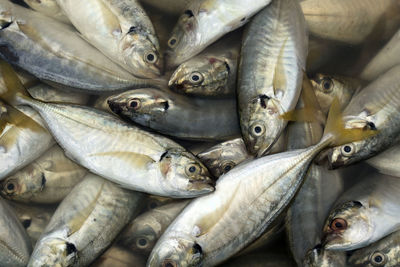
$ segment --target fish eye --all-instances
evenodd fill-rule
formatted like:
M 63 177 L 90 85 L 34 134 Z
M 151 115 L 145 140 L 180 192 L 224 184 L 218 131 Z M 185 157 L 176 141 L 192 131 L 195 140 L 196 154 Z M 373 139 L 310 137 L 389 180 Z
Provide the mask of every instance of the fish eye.
M 328 93 L 332 91 L 333 87 L 333 83 L 332 79 L 328 78 L 324 78 L 321 83 L 321 84 L 323 88 L 324 92 Z
M 147 247 L 148 246 L 148 242 L 146 238 L 144 237 L 140 237 L 136 240 L 136 244 L 138 248 L 143 249 Z
M 176 267 L 178 266 L 176 262 L 172 260 L 168 259 L 164 260 L 162 263 L 162 267 Z
M 351 156 L 354 152 L 354 145 L 352 144 L 347 144 L 349 145 L 345 145 L 341 147 L 341 153 L 342 155 L 348 157 L 346 156 Z
M 168 44 L 170 48 L 174 48 L 175 47 L 177 43 L 177 39 L 175 37 L 171 37 L 168 41 Z
M 158 59 L 157 54 L 156 56 L 153 52 L 150 52 L 146 53 L 144 58 L 147 63 L 155 63 L 157 60 Z
M 235 162 L 230 161 L 226 162 L 221 165 L 222 170 L 222 174 L 223 173 L 229 172 L 232 168 L 234 168 L 236 164 L 234 163 Z
M 5 190 L 7 194 L 13 194 L 16 190 L 16 185 L 15 181 L 11 180 L 9 180 L 4 187 Z
M 345 220 L 341 218 L 337 218 L 335 219 L 331 222 L 330 227 L 333 231 L 345 230 L 347 228 L 347 224 L 346 220 Z
M 386 255 L 378 251 L 377 251 L 373 253 L 370 258 L 370 261 L 373 266 L 384 266 L 386 264 L 387 260 L 387 259 Z
M 256 124 L 252 126 L 250 130 L 253 136 L 258 137 L 264 134 L 265 130 L 265 127 L 264 126 L 259 124 Z
M 194 72 L 190 74 L 190 79 L 189 77 L 190 82 L 194 84 L 198 84 L 202 82 L 203 80 L 204 79 L 202 74 L 198 72 Z
M 22 224 L 25 229 L 29 228 L 31 224 L 31 219 L 26 219 L 22 221 Z
M 141 102 L 138 98 L 134 98 L 130 100 L 127 103 L 128 108 L 131 108 L 135 110 L 139 109 L 141 106 Z
M 193 176 L 191 175 L 198 174 L 200 171 L 200 167 L 195 164 L 191 164 L 189 165 L 188 165 L 186 169 L 186 174 L 189 176 Z

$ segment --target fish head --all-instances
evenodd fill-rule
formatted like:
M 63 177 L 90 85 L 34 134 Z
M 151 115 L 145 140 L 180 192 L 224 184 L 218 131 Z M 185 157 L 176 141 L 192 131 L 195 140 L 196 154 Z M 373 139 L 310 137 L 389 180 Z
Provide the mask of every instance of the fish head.
M 131 247 L 135 251 L 142 251 L 150 252 L 154 246 L 157 240 L 160 233 L 155 233 L 161 231 L 161 225 L 157 221 L 150 217 L 148 221 L 141 220 L 133 224 L 130 230 L 130 237 L 133 241 Z M 160 231 L 155 230 L 160 228 Z
M 150 33 L 146 32 L 138 27 L 131 27 L 129 31 L 123 38 L 121 41 L 121 48 L 123 56 L 124 61 L 134 75 L 138 77 L 145 78 L 156 78 L 162 74 L 163 70 L 163 61 L 159 51 L 160 50 L 159 45 L 157 38 Z
M 165 177 L 164 181 L 173 186 L 175 190 L 179 191 L 183 190 L 188 197 L 196 196 L 208 193 L 214 191 L 215 187 L 215 182 L 211 177 L 206 167 L 195 157 L 189 152 L 179 149 L 170 149 L 160 158 L 162 158 L 159 163 L 162 175 Z
M 205 57 L 196 57 L 181 64 L 172 75 L 169 81 L 168 86 L 173 90 L 180 93 L 195 95 L 215 95 L 226 87 L 228 82 L 230 67 L 226 61 L 213 57 L 203 56 Z
M 265 95 L 258 96 L 249 103 L 247 111 L 241 117 L 241 124 L 243 139 L 250 154 L 260 157 L 266 154 L 277 140 L 287 123 L 279 116 L 284 113 L 284 112 L 279 100 L 271 98 Z
M 323 249 L 322 245 L 320 244 L 315 247 L 307 252 L 303 262 L 305 267 L 319 267 L 342 266 L 346 266 L 346 252 L 327 250 Z
M 25 183 L 24 185 L 24 180 L 17 176 L 13 175 L 5 179 L 0 182 L 1 191 L 0 192 L 2 196 L 6 198 L 11 199 L 15 198 L 27 192 L 27 188 Z
M 323 228 L 324 237 L 323 244 L 325 249 L 334 250 L 352 250 L 360 247 L 366 245 L 366 241 L 370 239 L 373 233 L 373 225 L 371 224 L 369 214 L 367 209 L 360 201 L 349 201 L 337 206 L 329 216 Z
M 195 266 L 199 266 L 203 257 L 202 247 L 194 241 L 190 237 L 186 238 L 181 238 L 179 237 L 161 238 L 152 252 L 148 260 L 147 266 L 152 267 L 178 267 Z
M 57 267 L 72 266 L 76 263 L 77 257 L 77 250 L 74 244 L 60 238 L 46 238 L 40 240 L 38 244 L 37 244 L 29 262 L 28 266 L 49 267 L 55 266 Z
M 311 81 L 315 94 L 320 105 L 322 111 L 327 114 L 332 103 L 335 98 L 338 98 L 342 110 L 347 106 L 356 90 L 359 86 L 355 82 L 351 81 L 347 78 L 335 77 L 328 75 L 321 74 L 317 74 Z
M 377 266 L 393 267 L 398 266 L 400 262 L 399 257 L 399 253 L 400 245 L 398 241 L 395 243 L 388 241 L 386 237 L 384 240 L 389 242 L 383 242 L 379 241 L 367 247 L 354 251 L 349 258 L 348 262 L 353 266 L 358 267 L 379 267 Z

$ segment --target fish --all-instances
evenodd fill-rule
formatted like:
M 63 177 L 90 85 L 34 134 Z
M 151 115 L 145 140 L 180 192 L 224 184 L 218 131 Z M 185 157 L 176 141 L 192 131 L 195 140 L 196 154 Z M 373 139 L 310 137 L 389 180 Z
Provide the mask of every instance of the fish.
M 254 17 L 245 30 L 242 41 L 241 56 L 239 68 L 237 94 L 241 130 L 248 152 L 258 157 L 265 155 L 276 141 L 287 125 L 287 121 L 279 116 L 294 109 L 299 98 L 307 54 L 307 43 L 308 39 L 304 19 L 298 1 L 282 0 L 273 2 Z
M 25 230 L 19 221 L 15 213 L 12 209 L 6 202 L 6 201 L 0 198 L 0 241 L 1 245 L 0 254 L 0 266 L 11 266 L 22 267 L 27 265 L 32 249 L 30 240 Z
M 397 231 L 368 246 L 352 252 L 348 260 L 350 265 L 356 267 L 373 267 L 378 266 L 391 267 L 400 266 L 400 239 L 400 231 Z
M 6 0 L 0 0 L 0 20 L 5 22 L 0 31 L 0 56 L 9 62 L 23 69 L 49 84 L 67 90 L 73 90 L 95 94 L 113 91 L 121 91 L 139 86 L 158 86 L 160 81 L 139 78 L 132 75 L 111 61 L 99 51 L 89 44 L 70 26 L 57 21 L 42 14 L 14 4 Z
M 70 24 L 70 22 L 66 15 L 61 9 L 59 5 L 57 4 L 56 0 L 23 0 L 28 6 L 37 11 L 55 19 L 61 21 L 61 22 Z
M 272 0 L 254 0 L 250 1 L 230 0 L 197 0 L 190 2 L 181 15 L 169 38 L 168 43 L 169 48 L 166 52 L 166 65 L 171 68 L 180 64 L 198 54 L 211 44 L 224 35 L 242 26 L 248 22 L 250 18 L 263 8 L 269 4 Z
M 199 197 L 190 202 L 166 230 L 156 244 L 147 262 L 147 266 L 199 266 L 214 266 L 224 261 L 248 245 L 263 233 L 287 207 L 301 185 L 309 167 L 316 155 L 328 147 L 352 139 L 359 139 L 374 133 L 355 130 L 344 130 L 342 125 L 339 102 L 335 100 L 332 105 L 327 121 L 323 137 L 318 144 L 307 148 L 269 155 L 239 165 L 217 179 L 215 192 Z
M 173 1 L 165 0 L 140 0 L 141 3 L 145 4 L 163 11 L 165 13 L 171 15 L 179 16 L 191 2 L 194 2 L 191 0 L 177 0 Z
M 25 229 L 30 238 L 32 246 L 33 248 L 42 233 L 49 222 L 57 207 L 53 205 L 39 206 L 40 205 L 24 204 L 11 201 L 6 202 L 11 206 L 18 218 L 20 222 Z
M 361 141 L 346 144 L 331 149 L 328 153 L 328 161 L 332 168 L 338 168 L 367 159 L 375 155 L 384 150 L 399 140 L 400 124 L 400 119 L 398 110 L 400 107 L 400 65 L 393 68 L 368 85 L 352 98 L 349 104 L 343 112 L 343 117 L 346 128 L 351 128 L 368 129 L 377 132 L 377 134 Z
M 137 77 L 144 78 L 157 78 L 161 73 L 162 60 L 159 51 L 159 43 L 152 24 L 145 11 L 137 0 L 95 0 L 91 1 L 69 0 L 55 0 L 76 28 L 84 37 L 88 41 L 105 55 L 119 65 Z
M 390 40 L 371 60 L 364 68 L 359 76 L 362 80 L 372 81 L 376 79 L 381 75 L 393 67 L 400 64 L 400 30 L 398 30 L 393 36 Z
M 47 151 L 40 157 L 27 166 L 1 181 L 0 186 L 1 189 L 0 194 L 5 198 L 15 201 L 27 203 L 48 204 L 59 203 L 64 199 L 76 184 L 80 182 L 87 173 L 87 170 L 81 167 L 66 157 L 63 150 L 59 146 L 55 145 Z
M 379 37 L 383 39 L 388 38 L 399 25 L 399 20 L 398 11 L 400 7 L 397 0 L 383 0 L 378 2 L 373 0 L 307 0 L 300 2 L 310 34 L 321 38 L 353 45 L 360 44 L 368 39 L 373 34 L 378 31 Z M 389 12 L 392 16 L 388 16 Z
M 229 96 L 234 97 L 236 92 L 237 69 L 238 65 L 241 40 L 240 41 L 241 33 L 234 32 L 228 36 L 223 38 L 199 54 L 180 64 L 169 79 L 168 86 L 173 90 L 178 93 L 196 96 L 213 97 L 225 97 Z
M 322 244 L 325 249 L 341 251 L 346 251 L 353 250 L 367 246 L 400 229 L 400 222 L 398 200 L 397 196 L 400 191 L 400 182 L 398 178 L 393 177 L 380 174 L 370 174 L 344 193 L 336 202 L 329 214 L 324 224 Z
M 205 166 L 193 155 L 173 141 L 167 138 L 147 132 L 120 120 L 111 114 L 89 107 L 71 104 L 41 102 L 33 99 L 26 95 L 25 89 L 21 84 L 10 65 L 5 62 L 0 62 L 0 68 L 7 85 L 7 92 L 0 96 L 13 105 L 26 105 L 36 110 L 45 121 L 46 126 L 66 153 L 66 156 L 90 171 L 118 184 L 125 188 L 162 196 L 182 198 L 193 197 L 214 191 L 214 182 Z
M 237 115 L 235 99 L 214 99 L 192 98 L 169 91 L 146 88 L 132 90 L 110 97 L 107 101 L 111 110 L 116 114 L 127 118 L 141 125 L 152 129 L 160 133 L 186 140 L 208 141 L 225 140 L 240 136 L 239 120 Z
M 189 202 L 188 200 L 182 200 L 184 201 L 175 202 L 157 207 L 144 213 L 135 218 L 125 229 L 120 235 L 118 240 L 118 244 L 135 252 L 140 252 L 140 254 L 148 255 L 150 253 L 158 239 L 169 225 L 177 216 Z
M 303 263 L 302 266 L 307 267 L 344 267 L 348 266 L 347 261 L 346 263 L 347 258 L 346 253 L 341 251 L 327 250 L 323 249 L 321 244 L 319 244 L 314 248 L 309 250 L 307 253 Z
M 124 248 L 113 245 L 90 266 L 97 267 L 111 267 L 109 266 L 118 267 L 131 267 L 134 263 L 134 266 L 140 267 L 141 266 L 145 266 L 145 260 L 142 255 L 134 254 L 128 251 Z
M 399 144 L 396 144 L 373 157 L 366 160 L 367 164 L 375 168 L 379 172 L 388 175 L 396 177 L 400 177 L 400 168 L 398 162 L 398 160 L 400 156 L 400 148 Z
M 78 184 L 77 184 L 67 197 L 61 202 L 34 248 L 28 266 L 32 267 L 43 266 L 87 266 L 105 251 L 121 230 L 139 210 L 143 194 L 136 192 L 126 190 L 96 175 L 90 173 Z

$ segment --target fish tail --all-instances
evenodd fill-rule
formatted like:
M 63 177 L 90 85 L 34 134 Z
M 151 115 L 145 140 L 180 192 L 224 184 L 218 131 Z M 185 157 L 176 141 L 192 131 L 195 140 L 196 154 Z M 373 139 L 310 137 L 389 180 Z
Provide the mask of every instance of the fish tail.
M 0 99 L 4 100 L 7 103 L 11 105 L 16 105 L 21 103 L 20 99 L 29 99 L 31 98 L 14 70 L 10 64 L 2 60 L 0 63 L 0 71 L 4 81 L 5 86 L 5 90 L 0 92 Z

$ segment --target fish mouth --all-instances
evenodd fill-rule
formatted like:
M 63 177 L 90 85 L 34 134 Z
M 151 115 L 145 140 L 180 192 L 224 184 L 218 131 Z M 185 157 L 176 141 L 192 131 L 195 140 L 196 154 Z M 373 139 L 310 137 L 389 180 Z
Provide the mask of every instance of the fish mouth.
M 122 113 L 123 110 L 122 109 L 119 104 L 119 103 L 114 102 L 112 99 L 108 99 L 107 102 L 107 103 L 110 108 L 112 112 L 118 115 Z
M 327 234 L 322 240 L 322 242 L 321 242 L 324 249 L 329 250 L 345 251 L 347 249 L 343 248 L 351 244 L 348 242 L 339 242 L 344 240 L 340 234 Z
M 208 177 L 206 179 L 202 180 L 189 180 L 189 184 L 188 187 L 190 191 L 196 191 L 205 192 L 203 193 L 213 192 L 215 189 L 215 181 Z

